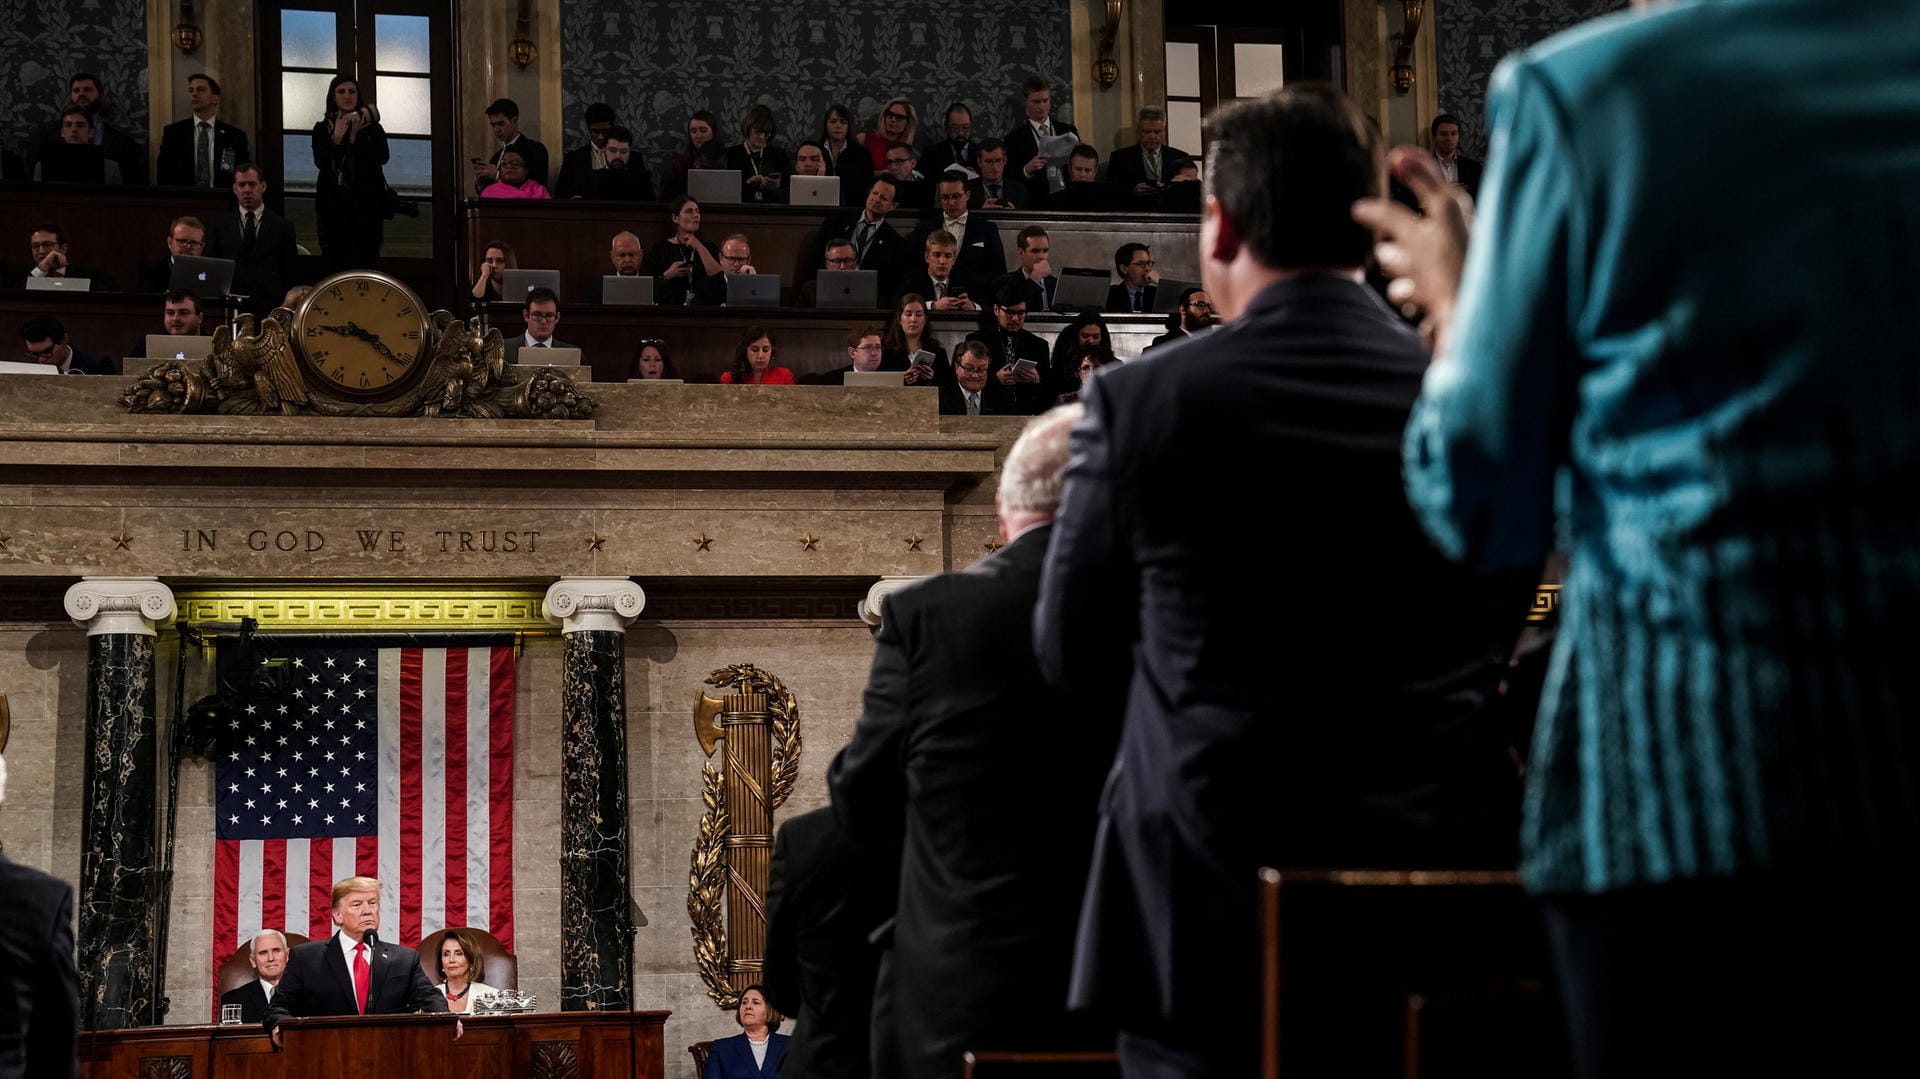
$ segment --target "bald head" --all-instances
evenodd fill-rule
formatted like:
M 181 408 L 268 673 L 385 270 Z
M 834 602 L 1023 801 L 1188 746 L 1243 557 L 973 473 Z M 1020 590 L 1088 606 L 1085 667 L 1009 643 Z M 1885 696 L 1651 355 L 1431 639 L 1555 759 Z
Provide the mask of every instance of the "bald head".
M 610 256 L 616 276 L 638 276 L 642 255 L 642 245 L 637 235 L 629 231 L 623 231 L 613 237 L 610 246 Z

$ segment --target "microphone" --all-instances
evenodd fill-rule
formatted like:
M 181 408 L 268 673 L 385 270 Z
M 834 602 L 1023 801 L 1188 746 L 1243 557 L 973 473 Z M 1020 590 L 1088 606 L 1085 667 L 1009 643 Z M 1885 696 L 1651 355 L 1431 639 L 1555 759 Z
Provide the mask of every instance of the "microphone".
M 362 941 L 369 951 L 371 952 L 377 949 L 379 943 L 375 929 L 370 928 L 363 933 Z

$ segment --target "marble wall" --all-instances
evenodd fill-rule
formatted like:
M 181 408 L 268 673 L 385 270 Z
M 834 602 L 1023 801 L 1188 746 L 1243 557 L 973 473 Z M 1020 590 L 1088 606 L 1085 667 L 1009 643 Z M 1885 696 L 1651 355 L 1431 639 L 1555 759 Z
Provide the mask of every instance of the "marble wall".
M 1483 161 L 1486 155 L 1485 98 L 1487 84 L 1497 63 L 1507 54 L 1532 45 L 1574 25 L 1626 7 L 1628 0 L 1446 0 L 1435 8 L 1433 25 L 1439 72 L 1439 109 L 1459 116 L 1463 122 L 1462 152 Z

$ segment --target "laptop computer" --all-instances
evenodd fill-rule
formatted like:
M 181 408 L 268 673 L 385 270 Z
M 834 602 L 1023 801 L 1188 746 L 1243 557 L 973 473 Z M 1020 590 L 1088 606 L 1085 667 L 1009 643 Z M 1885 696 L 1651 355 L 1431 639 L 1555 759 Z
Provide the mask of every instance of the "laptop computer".
M 1153 311 L 1164 313 L 1171 312 L 1177 309 L 1181 294 L 1190 289 L 1197 289 L 1202 287 L 1200 282 L 1163 278 L 1157 283 Z
M 1098 311 L 1104 307 L 1110 286 L 1110 272 L 1103 268 L 1087 268 L 1065 267 L 1059 273 L 1053 299 L 1055 309 L 1081 310 L 1090 308 Z
M 778 306 L 780 302 L 781 277 L 776 274 L 729 274 L 726 279 L 727 288 L 725 302 L 726 306 Z
M 508 269 L 503 272 L 501 295 L 503 300 L 524 305 L 526 294 L 534 288 L 544 287 L 553 291 L 557 297 L 562 297 L 559 271 L 551 269 Z
M 203 359 L 210 355 L 212 344 L 212 336 L 148 334 L 145 339 L 146 343 L 145 357 L 153 359 L 174 359 L 178 360 Z
M 175 256 L 172 261 L 169 290 L 188 292 L 200 298 L 217 298 L 229 295 L 235 270 L 235 260 L 190 256 Z
M 821 270 L 816 278 L 815 303 L 816 308 L 852 308 L 872 310 L 878 307 L 877 270 Z
M 812 206 L 839 207 L 841 181 L 839 176 L 791 176 L 790 181 L 789 205 Z
M 51 364 L 33 363 L 22 361 L 0 361 L 0 374 L 45 375 L 60 375 L 59 366 Z
M 906 371 L 874 371 L 870 372 L 848 371 L 843 376 L 845 386 L 903 388 Z
M 575 347 L 550 347 L 546 348 L 522 348 L 519 352 L 517 362 L 522 365 L 570 367 L 580 367 L 582 360 L 582 349 Z
M 640 277 L 609 275 L 602 277 L 602 303 L 610 305 L 655 305 L 655 279 L 649 275 Z
M 25 280 L 25 289 L 32 290 L 82 292 L 91 291 L 91 280 L 87 278 L 67 277 L 54 277 L 48 276 L 30 277 Z
M 41 143 L 38 154 L 36 179 L 48 182 L 73 182 L 102 183 L 106 178 L 107 158 L 103 147 L 91 144 L 69 144 L 56 140 Z
M 701 204 L 739 204 L 742 200 L 742 173 L 738 170 L 712 170 L 695 169 L 687 171 L 687 194 Z

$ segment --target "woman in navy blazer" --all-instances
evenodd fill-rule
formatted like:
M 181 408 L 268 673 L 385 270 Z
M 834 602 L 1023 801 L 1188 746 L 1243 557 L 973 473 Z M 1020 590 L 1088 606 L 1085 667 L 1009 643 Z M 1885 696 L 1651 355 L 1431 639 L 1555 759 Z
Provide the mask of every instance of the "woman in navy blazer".
M 743 1034 L 715 1040 L 702 1073 L 702 1079 L 766 1079 L 777 1075 L 780 1062 L 790 1038 L 776 1032 L 783 1017 L 768 1004 L 762 987 L 756 983 L 743 990 L 736 1011 L 736 1018 L 743 1030 Z M 756 1049 L 760 1046 L 760 1058 L 756 1060 Z

